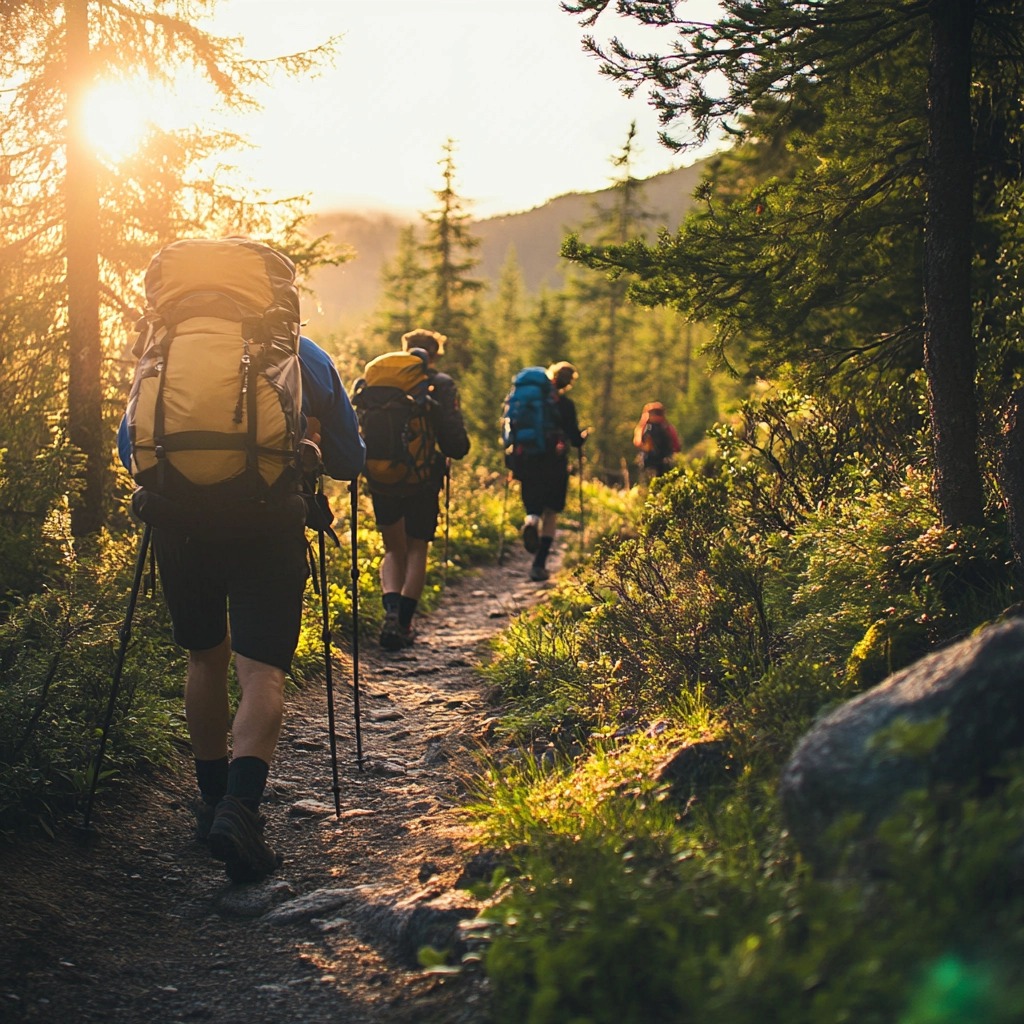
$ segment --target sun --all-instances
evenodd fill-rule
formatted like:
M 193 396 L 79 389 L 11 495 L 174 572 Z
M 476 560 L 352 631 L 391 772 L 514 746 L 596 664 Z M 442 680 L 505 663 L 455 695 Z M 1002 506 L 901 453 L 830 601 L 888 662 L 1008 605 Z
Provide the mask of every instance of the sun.
M 94 87 L 85 100 L 84 125 L 86 138 L 100 156 L 116 163 L 131 155 L 138 147 L 149 126 L 147 103 L 148 92 L 143 84 L 126 82 L 103 82 Z

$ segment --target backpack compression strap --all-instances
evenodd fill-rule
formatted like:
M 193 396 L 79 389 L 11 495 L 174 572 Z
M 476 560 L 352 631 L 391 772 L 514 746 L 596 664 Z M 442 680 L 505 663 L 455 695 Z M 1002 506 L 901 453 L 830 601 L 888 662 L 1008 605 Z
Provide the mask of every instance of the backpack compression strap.
M 169 453 L 183 451 L 223 451 L 244 450 L 246 454 L 246 473 L 253 481 L 256 499 L 262 499 L 268 488 L 259 471 L 258 460 L 259 455 L 293 457 L 296 453 L 289 449 L 277 449 L 258 444 L 257 401 L 258 396 L 255 384 L 260 368 L 258 355 L 254 363 L 248 351 L 248 341 L 242 360 L 242 385 L 235 422 L 241 422 L 241 406 L 245 403 L 247 418 L 246 434 L 233 434 L 214 431 L 180 431 L 170 435 L 165 434 L 165 409 L 164 392 L 169 355 L 175 335 L 175 326 L 171 325 L 161 340 L 158 365 L 159 381 L 154 410 L 154 446 L 136 445 L 137 450 L 154 450 L 157 466 L 157 489 L 162 492 L 166 486 L 166 460 Z

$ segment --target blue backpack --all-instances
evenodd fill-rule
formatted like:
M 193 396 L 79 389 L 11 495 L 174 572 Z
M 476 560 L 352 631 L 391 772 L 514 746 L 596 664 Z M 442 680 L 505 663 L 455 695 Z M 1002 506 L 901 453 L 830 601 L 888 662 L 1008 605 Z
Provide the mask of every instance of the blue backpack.
M 554 447 L 560 433 L 556 409 L 557 395 L 545 369 L 541 367 L 529 367 L 519 372 L 513 380 L 513 385 L 505 400 L 502 421 L 502 439 L 507 463 L 511 468 L 512 462 L 525 457 L 543 455 Z

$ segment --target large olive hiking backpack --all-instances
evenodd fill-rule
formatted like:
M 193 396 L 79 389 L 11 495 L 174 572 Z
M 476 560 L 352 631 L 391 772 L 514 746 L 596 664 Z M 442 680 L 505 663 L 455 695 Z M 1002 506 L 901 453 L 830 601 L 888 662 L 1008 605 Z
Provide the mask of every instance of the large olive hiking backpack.
M 363 378 L 356 382 L 352 400 L 356 409 L 366 449 L 365 474 L 372 490 L 382 494 L 401 495 L 413 493 L 434 478 L 437 455 L 435 446 L 434 413 L 427 353 L 420 348 L 406 352 L 392 352 L 379 356 L 366 365 Z
M 154 525 L 190 531 L 250 535 L 301 523 L 306 512 L 300 495 L 297 450 L 300 438 L 301 374 L 298 357 L 299 309 L 294 263 L 270 247 L 241 238 L 183 240 L 165 247 L 153 259 L 144 278 L 149 309 L 139 325 L 140 334 L 133 351 L 139 360 L 128 404 L 127 422 L 132 449 L 132 473 L 139 486 L 132 503 L 137 515 Z
M 505 451 L 506 466 L 515 471 L 521 468 L 524 461 L 554 452 L 563 436 L 556 406 L 557 396 L 553 383 L 543 367 L 528 367 L 517 374 L 505 400 L 502 419 L 502 441 Z

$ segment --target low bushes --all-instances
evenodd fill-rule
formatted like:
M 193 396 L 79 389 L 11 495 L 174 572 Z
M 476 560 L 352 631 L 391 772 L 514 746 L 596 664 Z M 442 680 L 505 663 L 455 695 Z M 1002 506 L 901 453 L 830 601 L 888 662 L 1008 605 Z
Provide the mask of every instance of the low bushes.
M 1024 810 L 1024 772 L 1008 765 L 1007 782 L 991 793 L 916 793 L 882 831 L 889 872 L 869 885 L 815 880 L 788 838 L 774 797 L 779 769 L 816 714 L 923 654 L 995 618 L 1017 596 L 998 508 L 984 530 L 948 530 L 939 525 L 922 459 L 897 464 L 853 450 L 855 432 L 836 430 L 837 411 L 793 398 L 747 413 L 747 433 L 719 431 L 718 456 L 656 481 L 633 538 L 605 546 L 542 607 L 509 625 L 489 672 L 503 703 L 500 730 L 510 745 L 481 785 L 481 799 L 472 812 L 483 843 L 507 848 L 521 874 L 494 911 L 499 935 L 487 959 L 501 1020 L 522 1022 L 721 1021 L 990 1021 L 1018 1019 L 1021 993 L 1013 987 L 1011 964 L 1022 948 L 1024 902 L 1012 884 Z M 718 739 L 730 753 L 731 778 L 687 797 L 658 782 L 658 761 L 683 742 Z M 554 758 L 535 755 L 553 742 Z

